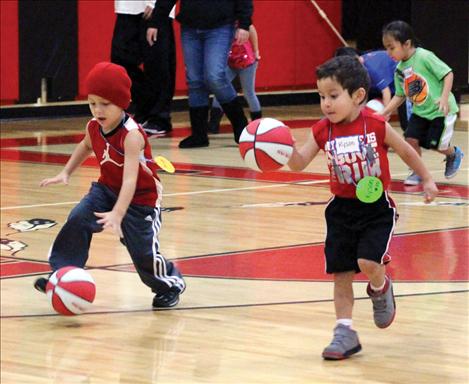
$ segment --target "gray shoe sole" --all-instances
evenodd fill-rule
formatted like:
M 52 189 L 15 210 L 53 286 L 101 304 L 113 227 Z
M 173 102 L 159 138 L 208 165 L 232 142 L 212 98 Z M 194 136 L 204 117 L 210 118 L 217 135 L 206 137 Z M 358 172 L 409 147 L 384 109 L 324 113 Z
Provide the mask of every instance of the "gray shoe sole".
M 404 183 L 404 185 L 409 186 L 416 186 L 421 184 L 421 183 L 420 179 L 419 181 L 415 180 L 416 181 L 412 180 L 405 180 Z
M 357 346 L 349 350 L 342 354 L 343 353 L 335 352 L 328 352 L 324 351 L 321 356 L 326 360 L 342 360 L 347 358 L 354 354 L 359 352 L 362 348 L 361 344 L 358 344 Z

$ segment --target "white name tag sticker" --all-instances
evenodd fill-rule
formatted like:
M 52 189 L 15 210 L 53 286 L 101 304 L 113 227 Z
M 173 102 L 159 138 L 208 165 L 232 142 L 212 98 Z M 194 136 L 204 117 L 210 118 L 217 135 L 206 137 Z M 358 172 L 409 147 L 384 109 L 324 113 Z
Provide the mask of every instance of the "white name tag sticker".
M 351 136 L 347 137 L 340 137 L 335 139 L 336 153 L 339 154 L 343 154 L 359 152 L 360 151 L 359 140 L 359 136 Z

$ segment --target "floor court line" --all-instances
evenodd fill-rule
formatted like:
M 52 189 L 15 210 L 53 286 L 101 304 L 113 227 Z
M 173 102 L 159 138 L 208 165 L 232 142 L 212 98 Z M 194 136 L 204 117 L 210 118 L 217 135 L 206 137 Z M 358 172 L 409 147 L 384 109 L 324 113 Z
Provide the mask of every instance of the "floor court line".
M 231 192 L 235 191 L 250 190 L 263 189 L 274 188 L 287 187 L 295 185 L 308 185 L 324 183 L 329 182 L 328 178 L 323 180 L 307 181 L 294 183 L 284 184 L 286 183 L 278 184 L 272 184 L 259 186 L 243 187 L 236 188 L 216 189 L 198 191 L 163 194 L 163 197 L 182 196 L 203 194 L 210 193 Z M 34 208 L 50 206 L 56 206 L 63 205 L 76 204 L 80 201 L 65 202 L 49 203 L 28 205 L 5 207 L 0 207 L 0 211 L 17 209 Z
M 292 182 L 288 183 L 275 183 L 266 185 L 243 187 L 220 189 L 213 189 L 198 191 L 183 192 L 163 194 L 163 197 L 183 196 L 204 194 L 211 193 L 218 193 L 248 190 L 268 189 L 302 185 L 311 185 L 325 183 L 329 182 L 329 179 L 324 179 Z M 77 204 L 79 201 L 69 201 L 65 202 L 49 203 L 12 206 L 10 207 L 0 207 L 0 211 L 19 209 L 36 208 L 50 206 L 55 206 Z M 264 182 L 262 180 L 252 180 L 248 179 L 244 181 Z M 400 191 L 393 191 L 390 193 L 400 193 Z M 403 174 L 396 174 L 392 176 L 400 176 Z M 443 196 L 444 190 L 439 192 Z
M 309 300 L 296 301 L 278 302 L 244 304 L 223 305 L 182 307 L 166 309 L 151 309 L 153 308 L 134 310 L 121 310 L 97 312 L 87 312 L 79 316 L 84 316 L 99 315 L 137 313 L 153 312 L 176 311 L 201 310 L 216 309 L 227 309 L 253 307 L 260 307 L 273 306 L 288 305 L 309 304 L 333 302 L 333 298 L 329 299 Z M 420 293 L 396 294 L 394 298 L 400 298 L 426 296 L 451 294 L 468 293 L 469 289 L 464 289 L 460 290 L 438 291 Z M 50 317 L 64 317 L 57 313 L 47 313 L 49 314 L 13 315 L 0 316 L 0 319 L 4 320 L 11 319 L 33 318 Z M 354 297 L 354 301 L 365 300 L 369 300 L 368 296 Z

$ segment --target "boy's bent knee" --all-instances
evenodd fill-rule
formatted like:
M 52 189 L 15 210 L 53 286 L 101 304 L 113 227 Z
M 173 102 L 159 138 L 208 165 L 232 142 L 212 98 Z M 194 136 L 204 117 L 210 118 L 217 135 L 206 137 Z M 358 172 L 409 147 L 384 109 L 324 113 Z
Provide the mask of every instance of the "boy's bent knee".
M 361 258 L 360 257 L 357 261 L 361 271 L 366 274 L 371 273 L 373 273 L 378 270 L 384 267 L 385 266 L 374 261 Z

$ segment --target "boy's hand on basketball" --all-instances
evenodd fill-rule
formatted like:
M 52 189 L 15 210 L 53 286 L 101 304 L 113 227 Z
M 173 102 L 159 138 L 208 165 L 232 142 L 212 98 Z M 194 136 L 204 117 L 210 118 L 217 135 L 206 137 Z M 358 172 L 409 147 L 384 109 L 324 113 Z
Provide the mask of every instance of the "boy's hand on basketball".
M 51 178 L 47 178 L 41 181 L 39 185 L 41 186 L 39 187 L 44 187 L 50 184 L 57 184 L 62 183 L 66 185 L 68 185 L 69 179 L 69 175 L 65 172 L 61 172 L 56 176 Z
M 429 180 L 423 181 L 424 201 L 426 204 L 430 203 L 435 199 L 438 194 L 438 189 L 435 183 L 432 179 Z
M 104 229 L 110 228 L 112 230 L 121 238 L 123 237 L 122 229 L 121 228 L 122 216 L 113 210 L 108 212 L 94 212 L 95 216 L 101 218 L 97 220 L 97 223 L 102 225 Z

